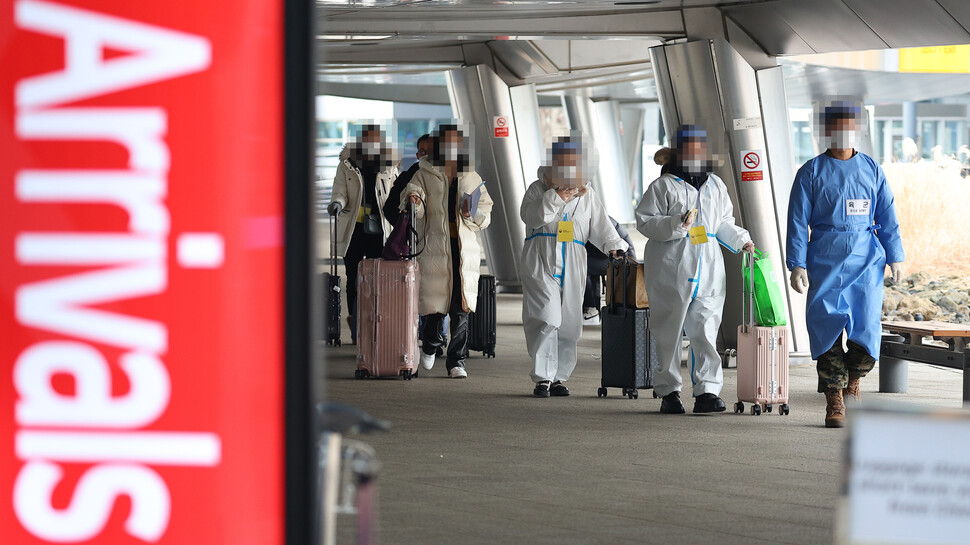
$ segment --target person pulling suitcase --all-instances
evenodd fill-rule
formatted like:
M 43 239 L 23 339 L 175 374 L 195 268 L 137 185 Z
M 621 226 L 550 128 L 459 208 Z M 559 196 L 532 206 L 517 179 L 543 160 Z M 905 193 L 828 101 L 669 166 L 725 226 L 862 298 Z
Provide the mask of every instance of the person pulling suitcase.
M 713 162 L 707 150 L 707 132 L 698 126 L 684 125 L 676 131 L 677 148 L 666 172 L 650 184 L 636 210 L 638 230 L 649 238 L 644 250 L 645 284 L 651 308 L 650 332 L 656 339 L 658 359 L 654 382 L 654 393 L 663 398 L 660 413 L 681 414 L 686 412 L 679 395 L 682 388 L 681 365 L 681 331 L 686 332 L 691 341 L 690 364 L 695 413 L 723 412 L 727 407 L 719 395 L 723 386 L 723 378 L 716 340 L 721 321 L 725 296 L 725 270 L 719 243 L 734 253 L 753 251 L 754 246 L 747 231 L 735 224 L 732 205 L 725 184 L 712 172 Z

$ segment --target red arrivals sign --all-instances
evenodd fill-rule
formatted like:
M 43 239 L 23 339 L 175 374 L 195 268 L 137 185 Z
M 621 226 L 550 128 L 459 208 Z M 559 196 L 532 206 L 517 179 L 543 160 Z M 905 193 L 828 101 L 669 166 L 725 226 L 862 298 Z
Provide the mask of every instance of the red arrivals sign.
M 283 195 L 282 2 L 247 0 L 136 2 L 124 0 L 12 0 L 0 16 L 0 310 L 0 539 L 5 545 L 47 543 L 280 544 L 284 540 L 283 319 Z

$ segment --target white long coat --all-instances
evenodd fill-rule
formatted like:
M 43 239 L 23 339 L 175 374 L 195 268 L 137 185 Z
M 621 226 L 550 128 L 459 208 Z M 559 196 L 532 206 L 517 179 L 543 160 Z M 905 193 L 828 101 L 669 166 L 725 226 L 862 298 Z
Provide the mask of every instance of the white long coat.
M 567 381 L 577 362 L 577 345 L 582 332 L 582 301 L 586 284 L 587 266 L 586 242 L 591 242 L 605 252 L 627 248 L 627 243 L 620 237 L 610 221 L 602 203 L 589 186 L 582 189 L 582 194 L 567 203 L 550 187 L 548 167 L 541 167 L 538 172 L 539 179 L 528 188 L 519 212 L 528 229 L 522 257 L 523 307 L 522 314 L 527 346 L 535 367 L 531 375 L 534 381 Z M 573 241 L 558 242 L 559 221 L 571 221 L 573 226 Z
M 334 181 L 331 202 L 339 202 L 342 208 L 336 219 L 336 237 L 337 255 L 342 257 L 346 255 L 354 230 L 357 224 L 357 219 L 363 196 L 363 178 L 360 170 L 351 159 L 351 150 L 349 146 L 345 146 L 340 155 L 340 161 Z M 385 240 L 393 228 L 384 216 L 383 207 L 392 186 L 400 172 L 398 165 L 394 164 L 379 171 L 376 178 L 376 193 L 378 212 L 381 218 Z
M 443 167 L 436 166 L 426 158 L 421 158 L 419 168 L 401 194 L 401 211 L 406 208 L 407 196 L 413 193 L 421 197 L 423 203 L 415 207 L 418 237 L 427 237 L 425 242 L 418 242 L 417 249 L 423 251 L 417 258 L 420 271 L 419 300 L 419 314 L 424 315 L 439 313 L 448 314 L 452 295 L 452 270 L 451 247 L 448 213 L 448 190 L 450 183 Z M 457 224 L 460 253 L 460 269 L 463 304 L 465 311 L 475 311 L 477 303 L 478 285 L 482 250 L 477 233 L 489 226 L 493 202 L 478 173 L 472 171 L 459 174 L 456 208 L 459 212 Z M 480 187 L 482 192 L 476 217 L 467 218 L 460 215 L 460 204 L 465 193 L 471 193 Z

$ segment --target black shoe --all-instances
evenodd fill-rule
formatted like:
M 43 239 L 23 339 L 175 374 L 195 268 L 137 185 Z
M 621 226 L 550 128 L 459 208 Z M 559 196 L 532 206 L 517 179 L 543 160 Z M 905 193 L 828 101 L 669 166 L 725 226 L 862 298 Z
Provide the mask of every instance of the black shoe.
M 569 396 L 570 393 L 567 387 L 563 385 L 561 381 L 555 381 L 549 389 L 549 393 L 553 396 Z
M 696 397 L 693 412 L 696 413 L 700 413 L 723 412 L 726 408 L 724 401 L 719 397 L 712 393 L 706 393 Z
M 665 414 L 684 414 L 686 411 L 684 406 L 680 398 L 680 392 L 675 391 L 662 398 L 662 402 L 660 410 L 660 413 Z
M 542 397 L 550 397 L 550 387 L 548 381 L 544 381 L 536 384 L 533 392 L 535 396 Z

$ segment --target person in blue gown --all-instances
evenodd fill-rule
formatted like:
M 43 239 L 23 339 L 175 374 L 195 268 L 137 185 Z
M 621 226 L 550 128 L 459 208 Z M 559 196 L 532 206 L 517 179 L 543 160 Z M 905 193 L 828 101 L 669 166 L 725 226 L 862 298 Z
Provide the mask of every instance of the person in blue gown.
M 800 293 L 807 293 L 806 319 L 813 359 L 817 359 L 818 391 L 825 394 L 827 401 L 825 427 L 843 427 L 845 422 L 845 398 L 859 399 L 859 385 L 879 357 L 885 266 L 890 265 L 893 283 L 901 281 L 904 253 L 892 193 L 883 170 L 872 158 L 855 149 L 861 114 L 861 106 L 851 101 L 832 101 L 821 111 L 823 145 L 828 144 L 828 150 L 804 164 L 798 171 L 791 191 L 788 212 L 787 267 L 791 272 L 791 286 Z M 843 331 L 847 338 L 847 352 L 843 347 Z

